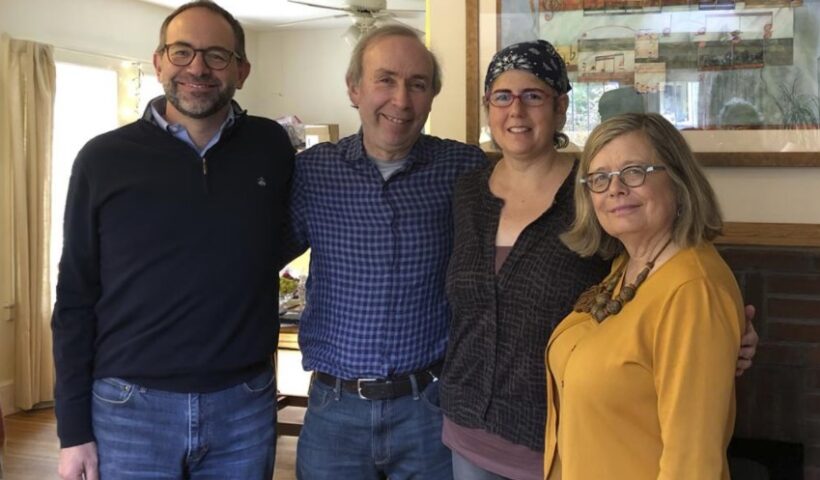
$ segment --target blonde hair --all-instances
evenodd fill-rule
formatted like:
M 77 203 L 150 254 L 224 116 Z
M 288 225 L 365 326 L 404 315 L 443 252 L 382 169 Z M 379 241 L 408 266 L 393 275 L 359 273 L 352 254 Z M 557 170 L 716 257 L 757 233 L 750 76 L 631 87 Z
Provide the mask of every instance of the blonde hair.
M 584 257 L 598 254 L 605 258 L 611 258 L 623 250 L 622 243 L 604 231 L 599 223 L 592 204 L 591 194 L 579 180 L 587 175 L 591 161 L 606 145 L 616 138 L 632 132 L 641 132 L 653 149 L 657 161 L 664 165 L 674 188 L 677 201 L 677 216 L 673 225 L 672 238 L 682 249 L 713 239 L 720 234 L 722 227 L 722 217 L 714 192 L 681 133 L 663 117 L 656 113 L 627 113 L 610 118 L 596 127 L 586 142 L 578 169 L 574 193 L 575 201 L 575 219 L 570 229 L 561 236 L 561 240 L 571 249 Z

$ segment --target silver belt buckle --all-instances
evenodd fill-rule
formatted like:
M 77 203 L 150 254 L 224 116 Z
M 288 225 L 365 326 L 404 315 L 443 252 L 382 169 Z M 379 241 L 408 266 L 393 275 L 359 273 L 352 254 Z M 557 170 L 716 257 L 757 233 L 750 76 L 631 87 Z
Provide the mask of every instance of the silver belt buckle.
M 367 397 L 363 396 L 362 391 L 362 382 L 375 382 L 379 380 L 375 378 L 359 378 L 361 379 L 357 379 L 357 391 L 359 398 L 367 400 L 369 400 Z

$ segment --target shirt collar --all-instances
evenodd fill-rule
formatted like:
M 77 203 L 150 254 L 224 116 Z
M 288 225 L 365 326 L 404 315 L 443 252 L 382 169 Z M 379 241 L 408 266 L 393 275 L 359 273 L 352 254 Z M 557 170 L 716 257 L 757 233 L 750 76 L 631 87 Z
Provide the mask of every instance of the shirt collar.
M 169 124 L 164 117 L 166 110 L 167 100 L 163 94 L 152 99 L 149 103 L 143 114 L 142 119 L 156 125 L 166 131 Z M 243 109 L 235 100 L 231 100 L 228 116 L 222 128 L 226 128 L 234 124 L 237 118 L 246 115 L 247 111 Z
M 166 110 L 167 100 L 163 95 L 150 101 L 143 118 L 150 121 L 164 130 L 174 134 L 185 127 L 178 123 L 170 124 L 164 117 Z M 228 114 L 225 120 L 219 128 L 220 132 L 234 124 L 238 113 L 244 113 L 235 101 L 231 101 L 231 108 L 228 109 Z
M 242 113 L 235 104 L 231 104 L 225 119 L 214 134 L 205 145 L 200 147 L 194 142 L 185 126 L 179 123 L 171 124 L 163 117 L 167 105 L 164 97 L 160 97 L 151 101 L 146 111 L 145 118 L 177 139 L 185 143 L 195 150 L 203 158 L 211 148 L 219 142 L 225 132 L 229 128 L 235 123 L 237 115 Z

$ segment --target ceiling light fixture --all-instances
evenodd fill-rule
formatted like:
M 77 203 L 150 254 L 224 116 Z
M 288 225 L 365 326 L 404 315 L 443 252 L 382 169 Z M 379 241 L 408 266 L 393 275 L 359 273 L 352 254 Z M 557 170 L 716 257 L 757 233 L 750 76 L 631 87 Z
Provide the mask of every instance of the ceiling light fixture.
M 384 21 L 375 17 L 369 13 L 358 13 L 351 16 L 353 23 L 345 32 L 342 37 L 350 47 L 354 47 L 362 36 L 379 27 L 391 23 L 388 21 Z

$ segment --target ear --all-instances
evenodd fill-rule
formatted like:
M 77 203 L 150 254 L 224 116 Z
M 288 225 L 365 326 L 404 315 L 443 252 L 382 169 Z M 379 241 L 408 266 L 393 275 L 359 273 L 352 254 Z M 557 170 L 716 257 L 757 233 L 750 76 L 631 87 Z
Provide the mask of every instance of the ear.
M 154 52 L 152 58 L 155 71 L 157 79 L 159 79 L 161 75 L 162 67 L 162 53 L 160 52 Z
M 236 87 L 237 89 L 241 89 L 243 86 L 245 81 L 248 77 L 250 73 L 251 69 L 251 65 L 247 60 L 238 62 L 238 79 Z
M 567 94 L 563 94 L 556 98 L 555 106 L 554 107 L 556 122 L 556 131 L 562 131 L 566 123 L 567 118 L 566 114 L 568 107 L 569 100 Z
M 555 113 L 562 115 L 565 115 L 567 111 L 569 102 L 568 94 L 563 94 L 558 96 L 555 103 Z
M 346 79 L 348 96 L 350 100 L 351 104 L 354 108 L 358 108 L 360 91 L 358 83 L 353 83 L 352 79 Z

